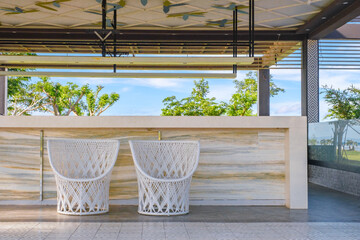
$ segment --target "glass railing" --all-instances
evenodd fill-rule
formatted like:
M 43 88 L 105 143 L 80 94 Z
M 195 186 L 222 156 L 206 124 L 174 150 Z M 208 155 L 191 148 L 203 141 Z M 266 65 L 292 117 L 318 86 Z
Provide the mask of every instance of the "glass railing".
M 360 120 L 339 120 L 329 122 L 313 123 L 309 124 L 308 135 L 308 158 L 310 164 L 318 164 L 339 169 L 360 172 Z

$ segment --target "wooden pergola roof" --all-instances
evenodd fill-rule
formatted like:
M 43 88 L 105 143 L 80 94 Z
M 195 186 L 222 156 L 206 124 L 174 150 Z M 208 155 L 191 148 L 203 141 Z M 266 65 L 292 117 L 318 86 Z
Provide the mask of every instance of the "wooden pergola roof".
M 248 10 L 249 0 L 235 0 L 148 0 L 145 6 L 141 0 L 108 0 L 107 27 L 112 34 L 107 43 L 108 48 L 112 48 L 113 44 L 112 37 L 116 36 L 117 51 L 125 55 L 153 55 L 164 54 L 187 55 L 223 55 L 232 54 L 232 16 L 235 5 L 239 8 L 238 17 L 238 41 L 247 41 L 249 37 L 247 28 L 249 23 Z M 101 0 L 24 0 L 20 1 L 0 0 L 0 52 L 70 53 L 79 54 L 97 54 L 101 52 L 100 42 L 94 31 L 101 33 Z M 359 15 L 360 7 L 359 0 L 255 0 L 255 62 L 241 68 L 261 68 L 270 66 L 285 58 L 301 47 L 300 42 L 308 36 L 323 37 L 337 28 L 337 24 L 354 18 Z M 117 12 L 117 30 L 112 30 L 111 25 L 115 8 Z M 248 50 L 248 46 L 238 46 L 238 56 L 246 54 Z
M 157 29 L 196 30 L 223 29 L 232 30 L 232 14 L 233 6 L 238 5 L 239 9 L 239 29 L 247 29 L 248 22 L 247 9 L 248 1 L 210 0 L 174 0 L 170 1 L 156 0 L 148 0 L 145 6 L 138 0 L 108 0 L 108 19 L 112 19 L 113 7 L 117 7 L 118 16 L 117 25 L 122 29 Z M 84 29 L 101 28 L 101 1 L 91 0 L 42 0 L 24 0 L 18 1 L 0 0 L 0 21 L 3 28 L 39 28 Z M 329 0 L 257 0 L 255 4 L 255 12 L 256 16 L 255 27 L 259 30 L 283 30 L 296 29 L 318 13 L 333 1 Z

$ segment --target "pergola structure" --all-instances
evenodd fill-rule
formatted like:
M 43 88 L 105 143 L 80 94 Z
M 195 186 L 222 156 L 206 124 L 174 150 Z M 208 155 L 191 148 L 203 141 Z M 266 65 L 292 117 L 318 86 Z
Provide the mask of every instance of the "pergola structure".
M 0 52 L 22 52 L 55 54 L 59 53 L 78 54 L 101 54 L 105 56 L 118 57 L 131 56 L 135 59 L 143 56 L 166 55 L 199 55 L 204 56 L 227 55 L 239 58 L 244 57 L 254 57 L 251 61 L 240 65 L 236 63 L 237 69 L 259 69 L 259 94 L 258 115 L 265 116 L 270 114 L 269 103 L 269 70 L 272 66 L 302 69 L 302 116 L 308 116 L 308 122 L 318 122 L 319 115 L 319 39 L 324 38 L 359 39 L 359 24 L 343 25 L 352 20 L 357 21 L 360 14 L 360 2 L 356 0 L 237 0 L 221 0 L 217 1 L 199 0 L 106 0 L 59 0 L 47 1 L 26 0 L 20 1 L 0 0 Z M 72 61 L 72 68 L 90 68 L 113 69 L 115 64 L 120 69 L 143 69 L 216 70 L 228 70 L 236 72 L 232 64 L 204 64 L 200 65 L 152 64 L 127 64 L 117 65 L 117 62 L 95 64 Z M 2 70 L 13 67 L 64 68 L 70 64 L 50 61 L 42 62 L 30 61 L 25 57 L 11 61 L 10 56 L 2 56 L 0 63 Z M 6 113 L 6 76 L 0 76 L 0 116 Z M 288 56 L 300 49 L 302 54 L 292 59 Z

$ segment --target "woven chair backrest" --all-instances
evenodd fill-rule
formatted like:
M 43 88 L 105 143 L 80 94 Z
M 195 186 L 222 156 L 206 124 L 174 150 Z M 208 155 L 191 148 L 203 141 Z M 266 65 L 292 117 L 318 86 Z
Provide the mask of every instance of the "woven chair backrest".
M 191 141 L 132 141 L 132 148 L 134 159 L 140 168 L 147 174 L 154 178 L 167 179 L 175 179 L 185 177 L 192 173 L 198 164 L 199 154 L 199 142 Z
M 112 168 L 116 160 L 119 142 L 116 140 L 102 140 L 67 139 L 63 140 L 49 140 L 48 144 L 49 150 L 49 159 L 54 169 L 66 178 L 81 179 L 94 178 L 100 176 Z

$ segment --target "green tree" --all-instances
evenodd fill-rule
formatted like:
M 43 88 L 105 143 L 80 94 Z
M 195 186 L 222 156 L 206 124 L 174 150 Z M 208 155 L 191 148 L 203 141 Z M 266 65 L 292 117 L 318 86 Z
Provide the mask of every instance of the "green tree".
M 95 91 L 90 89 L 85 95 L 86 99 L 86 103 L 84 107 L 85 111 L 86 111 L 88 116 L 99 116 L 116 102 L 120 99 L 120 95 L 116 93 L 106 94 L 99 96 L 100 91 L 105 87 L 102 86 L 97 86 Z
M 72 113 L 78 115 L 99 116 L 121 98 L 119 94 L 115 93 L 99 95 L 100 91 L 105 87 L 97 85 L 96 90 L 92 90 L 88 85 L 79 86 L 76 84 L 70 82 L 65 85 L 58 83 L 51 82 L 48 78 L 41 78 L 41 80 L 33 84 L 30 77 L 8 77 L 8 115 L 30 115 L 35 111 L 50 113 L 56 116 L 67 116 Z M 35 56 L 37 54 L 31 53 L 0 53 L 0 55 L 28 56 L 29 55 Z M 21 72 L 30 71 L 34 69 L 18 68 L 9 68 L 8 71 L 16 71 Z M 86 101 L 82 100 L 85 95 Z
M 324 118 L 337 119 L 355 119 L 360 118 L 360 90 L 352 86 L 344 90 L 339 89 L 335 89 L 326 85 L 325 85 L 321 93 L 325 93 L 324 98 L 330 107 L 328 113 Z
M 309 139 L 308 144 L 311 145 L 317 145 L 317 141 L 314 135 L 313 137 Z
M 18 88 L 18 90 L 13 92 L 9 97 L 8 102 L 8 115 L 16 116 L 25 115 L 31 115 L 32 112 L 36 111 L 40 111 L 40 110 L 44 104 L 43 101 L 44 101 L 44 97 L 38 94 L 33 90 L 29 90 L 25 84 L 26 87 L 22 86 Z
M 10 76 L 7 78 L 8 110 L 8 115 L 28 115 L 31 110 L 36 105 L 38 98 L 32 98 L 32 93 L 28 93 L 26 90 L 28 85 L 30 82 L 31 78 L 22 76 L 20 77 L 14 77 Z M 0 55 L 23 56 L 34 56 L 37 54 L 31 53 L 22 53 L 2 52 Z M 23 68 L 9 68 L 6 70 L 11 71 L 21 72 L 30 71 L 34 69 L 28 68 L 29 69 Z
M 324 93 L 324 100 L 328 103 L 329 107 L 328 113 L 325 118 L 336 119 L 340 120 L 338 121 L 330 123 L 334 125 L 333 134 L 334 149 L 337 153 L 337 158 L 339 162 L 344 158 L 342 150 L 343 137 L 345 130 L 349 123 L 348 120 L 360 118 L 360 90 L 353 86 L 350 87 L 344 90 L 339 89 L 335 89 L 324 84 L 322 93 Z
M 163 100 L 165 106 L 162 110 L 162 115 L 167 116 L 218 116 L 222 115 L 235 116 L 247 116 L 254 115 L 252 108 L 257 101 L 257 75 L 253 72 L 249 72 L 244 80 L 234 80 L 236 93 L 235 91 L 228 103 L 223 102 L 217 103 L 215 98 L 207 98 L 209 91 L 209 87 L 208 82 L 203 79 L 198 82 L 194 81 L 195 85 L 193 89 L 190 97 L 179 100 L 174 96 L 168 97 Z M 285 90 L 276 86 L 272 80 L 270 82 L 270 95 L 274 96 Z
M 258 78 L 257 73 L 249 72 L 244 80 L 238 81 L 240 80 L 234 80 L 236 92 L 232 96 L 229 102 L 226 112 L 227 116 L 249 116 L 254 115 L 252 108 L 257 102 Z M 274 96 L 279 94 L 281 92 L 285 92 L 285 90 L 276 86 L 270 75 L 270 96 Z
M 41 112 L 50 113 L 56 116 L 68 116 L 71 114 L 78 116 L 86 115 L 91 116 L 99 116 L 116 102 L 118 101 L 120 97 L 118 93 L 105 94 L 99 95 L 100 91 L 105 87 L 101 86 L 97 86 L 96 90 L 93 90 L 87 85 L 80 86 L 70 82 L 64 85 L 50 81 L 48 78 L 41 78 L 41 80 L 35 83 L 29 84 L 25 84 L 18 89 L 18 91 L 13 93 L 9 105 L 9 115 L 30 115 L 36 111 Z
M 89 88 L 87 84 L 80 87 L 76 84 L 69 82 L 65 85 L 61 85 L 60 83 L 51 82 L 48 78 L 42 78 L 42 80 L 30 85 L 28 89 L 44 99 L 40 102 L 41 106 L 38 111 L 50 113 L 56 116 L 69 116 L 72 112 L 76 115 L 83 115 L 83 109 L 80 102 L 85 94 L 89 92 Z
M 348 146 L 349 149 L 347 150 L 352 151 L 355 149 L 355 146 L 358 146 L 358 143 L 352 140 L 347 140 L 345 144 L 347 146 Z
M 218 103 L 216 102 L 216 98 L 208 98 L 209 88 L 208 81 L 203 79 L 199 81 L 194 81 L 195 87 L 192 89 L 191 96 L 183 99 L 179 100 L 174 96 L 168 97 L 163 100 L 165 106 L 162 110 L 162 115 L 165 116 L 219 116 L 224 114 L 226 109 L 226 103 L 222 102 Z
M 8 84 L 7 82 L 8 88 L 8 96 L 11 96 L 22 90 L 22 89 L 26 87 L 26 84 L 32 79 L 29 77 L 25 77 L 21 76 L 23 77 L 8 77 Z M 32 53 L 21 53 L 5 52 L 1 52 L 0 55 L 20 56 L 36 56 L 36 54 Z M 22 72 L 34 70 L 31 68 L 9 68 L 6 70 L 11 71 Z

